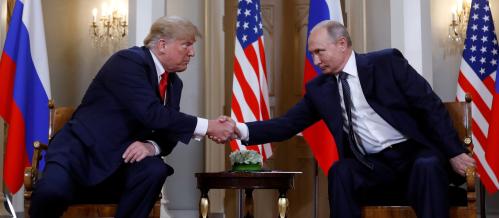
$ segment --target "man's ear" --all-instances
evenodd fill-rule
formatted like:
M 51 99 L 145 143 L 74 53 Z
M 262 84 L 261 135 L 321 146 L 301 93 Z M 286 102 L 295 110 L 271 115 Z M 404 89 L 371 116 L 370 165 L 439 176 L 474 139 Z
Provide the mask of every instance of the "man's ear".
M 157 44 L 157 47 L 159 51 L 164 52 L 164 48 L 165 49 L 167 48 L 167 44 L 168 44 L 164 39 L 160 39 Z
M 337 42 L 338 42 L 339 45 L 343 51 L 345 51 L 347 47 L 347 41 L 345 37 L 340 37 Z

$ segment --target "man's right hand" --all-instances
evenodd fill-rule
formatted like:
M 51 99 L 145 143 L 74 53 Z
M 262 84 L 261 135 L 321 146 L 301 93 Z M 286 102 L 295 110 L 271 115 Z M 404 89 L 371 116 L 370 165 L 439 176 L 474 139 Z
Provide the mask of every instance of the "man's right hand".
M 127 147 L 127 148 L 123 154 L 122 157 L 123 158 L 125 163 L 128 163 L 139 162 L 148 156 L 154 156 L 155 154 L 155 150 L 154 145 L 148 142 L 135 141 Z
M 476 167 L 476 163 L 474 159 L 467 154 L 466 153 L 462 153 L 450 159 L 450 161 L 451 165 L 455 172 L 456 172 L 462 176 L 465 176 L 466 172 L 467 169 L 471 167 Z
M 218 143 L 224 143 L 233 138 L 235 129 L 235 123 L 231 118 L 224 116 L 222 116 L 215 120 L 209 120 L 208 123 L 208 127 L 207 134 L 209 138 L 217 142 Z

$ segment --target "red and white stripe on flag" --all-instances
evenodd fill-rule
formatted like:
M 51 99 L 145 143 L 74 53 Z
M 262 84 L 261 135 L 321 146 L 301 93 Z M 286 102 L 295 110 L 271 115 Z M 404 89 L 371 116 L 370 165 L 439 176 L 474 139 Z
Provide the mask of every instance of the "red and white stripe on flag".
M 458 79 L 457 96 L 457 101 L 464 101 L 466 92 L 472 95 L 472 139 L 473 143 L 474 157 L 477 161 L 477 170 L 480 175 L 480 179 L 490 194 L 496 192 L 499 188 L 498 175 L 499 177 L 499 141 L 497 138 L 499 134 L 497 126 L 499 122 L 499 99 L 498 88 L 496 80 L 498 55 L 499 49 L 489 4 L 487 0 L 473 0 L 467 30 L 467 36 L 465 42 Z
M 266 120 L 270 119 L 266 63 L 264 48 L 263 31 L 263 27 L 260 10 L 260 0 L 245 0 L 238 3 L 236 28 L 235 53 L 233 76 L 233 86 L 231 108 L 231 117 L 237 122 L 244 122 Z M 240 140 L 232 140 L 230 143 L 232 150 L 254 150 L 262 154 L 264 160 L 268 158 L 272 155 L 272 148 L 270 143 L 258 145 L 243 146 Z

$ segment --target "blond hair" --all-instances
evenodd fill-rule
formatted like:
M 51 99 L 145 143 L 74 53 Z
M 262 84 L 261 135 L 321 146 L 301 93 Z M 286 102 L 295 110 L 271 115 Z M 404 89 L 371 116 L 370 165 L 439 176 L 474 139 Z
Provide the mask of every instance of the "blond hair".
M 196 26 L 189 21 L 183 18 L 176 16 L 163 16 L 156 20 L 152 25 L 148 34 L 144 40 L 144 45 L 151 50 L 160 38 L 167 39 L 185 39 L 193 37 L 201 37 L 200 33 Z

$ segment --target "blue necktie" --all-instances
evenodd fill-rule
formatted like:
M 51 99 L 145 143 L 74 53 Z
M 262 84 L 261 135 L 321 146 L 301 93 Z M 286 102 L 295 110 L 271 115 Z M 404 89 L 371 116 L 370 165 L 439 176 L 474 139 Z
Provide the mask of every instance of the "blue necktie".
M 339 77 L 342 87 L 344 104 L 346 113 L 347 114 L 348 122 L 347 129 L 348 127 L 348 139 L 350 147 L 351 150 L 357 160 L 362 164 L 372 170 L 374 166 L 373 165 L 370 161 L 368 161 L 360 151 L 360 148 L 365 152 L 364 148 L 357 145 L 357 141 L 356 141 L 353 129 L 352 121 L 351 106 L 351 96 L 350 89 L 349 85 L 347 81 L 347 76 L 348 76 L 345 72 L 341 71 L 339 75 Z

